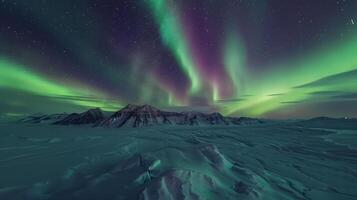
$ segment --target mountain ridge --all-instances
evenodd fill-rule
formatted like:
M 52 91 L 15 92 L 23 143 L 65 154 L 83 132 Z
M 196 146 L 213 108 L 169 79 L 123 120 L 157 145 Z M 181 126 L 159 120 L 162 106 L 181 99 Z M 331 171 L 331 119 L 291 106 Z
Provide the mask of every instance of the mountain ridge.
M 137 128 L 138 127 L 161 126 L 187 125 L 188 126 L 201 126 L 220 125 L 224 126 L 229 125 L 257 124 L 264 123 L 262 120 L 258 119 L 243 117 L 224 117 L 220 112 L 207 113 L 192 111 L 178 112 L 162 110 L 147 104 L 142 105 L 128 104 L 128 105 L 120 109 L 106 118 L 103 111 L 99 108 L 90 109 L 84 112 L 67 114 L 66 113 L 58 114 L 34 116 L 29 116 L 20 120 L 21 122 L 30 123 L 48 123 L 56 125 L 91 125 L 94 127 L 108 127 L 112 128 L 129 127 Z
M 147 104 L 142 105 L 128 104 L 128 105 L 109 115 L 105 114 L 100 108 L 90 109 L 84 112 L 67 114 L 68 113 L 52 114 L 47 115 L 40 113 L 28 116 L 19 120 L 19 122 L 24 123 L 49 124 L 60 125 L 89 125 L 93 127 L 103 127 L 114 128 L 129 127 L 133 128 L 142 127 L 165 126 L 177 126 L 181 125 L 186 126 L 211 126 L 216 125 L 220 126 L 239 125 L 249 125 L 264 124 L 270 122 L 269 120 L 245 117 L 237 117 L 223 116 L 220 112 L 206 113 L 194 111 L 175 112 L 162 110 Z M 318 128 L 327 124 L 327 127 L 341 129 L 347 128 L 350 129 L 355 129 L 354 124 L 357 123 L 357 119 L 353 118 L 341 118 L 319 117 L 308 119 L 290 122 L 297 126 L 304 126 Z

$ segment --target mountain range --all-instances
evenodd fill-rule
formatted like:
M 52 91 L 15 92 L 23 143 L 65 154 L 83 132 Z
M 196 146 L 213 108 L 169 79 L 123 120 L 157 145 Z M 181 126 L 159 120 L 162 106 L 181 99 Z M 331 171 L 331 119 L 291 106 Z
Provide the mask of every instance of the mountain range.
M 63 114 L 42 115 L 44 114 L 29 116 L 21 120 L 22 122 L 37 123 L 47 123 L 59 125 L 77 125 L 90 124 L 94 127 L 113 127 L 117 128 L 122 127 L 141 127 L 165 125 L 167 126 L 172 125 L 204 126 L 215 125 L 231 125 L 254 124 L 264 123 L 264 121 L 258 119 L 243 117 L 236 118 L 234 117 L 226 117 L 217 112 L 207 114 L 205 113 L 192 111 L 188 112 L 178 112 L 164 111 L 150 105 L 138 105 L 128 104 L 128 105 L 114 113 L 108 117 L 106 117 L 100 108 L 91 109 L 82 113 Z

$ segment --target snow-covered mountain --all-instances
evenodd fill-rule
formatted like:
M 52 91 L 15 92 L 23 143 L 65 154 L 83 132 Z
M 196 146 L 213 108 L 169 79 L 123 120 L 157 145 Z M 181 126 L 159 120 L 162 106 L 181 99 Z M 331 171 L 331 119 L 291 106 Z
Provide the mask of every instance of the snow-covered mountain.
M 166 117 L 165 113 L 158 109 L 149 105 L 144 105 L 140 106 L 130 104 L 128 105 L 122 109 L 116 112 L 108 118 L 102 121 L 95 126 L 116 127 L 121 127 L 126 126 L 135 127 L 151 125 L 156 124 L 162 124 L 169 123 L 166 118 Z
M 173 112 L 163 111 L 149 105 L 134 105 L 130 104 L 118 111 L 108 118 L 100 122 L 97 126 L 116 127 L 137 127 L 157 125 L 221 125 L 228 125 L 231 123 L 219 113 L 206 114 L 198 112 Z
M 215 112 L 215 113 L 208 114 L 197 112 L 186 112 L 182 113 L 184 116 L 182 123 L 179 124 L 192 125 L 227 125 L 231 124 L 230 121 L 226 120 L 229 118 L 226 118 L 219 113 Z

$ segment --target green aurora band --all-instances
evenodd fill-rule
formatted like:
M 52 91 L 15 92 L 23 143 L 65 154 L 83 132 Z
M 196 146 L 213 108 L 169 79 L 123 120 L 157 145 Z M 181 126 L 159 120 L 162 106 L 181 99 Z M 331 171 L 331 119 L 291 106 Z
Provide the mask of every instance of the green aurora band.
M 191 84 L 190 92 L 194 93 L 200 90 L 201 84 L 200 77 L 194 64 L 191 52 L 189 46 L 185 37 L 183 29 L 176 14 L 175 10 L 171 8 L 166 0 L 147 0 L 145 1 L 152 12 L 155 19 L 159 28 L 160 33 L 164 44 L 171 50 L 179 64 L 190 80 Z
M 251 45 L 249 39 L 244 37 L 243 27 L 237 28 L 237 22 L 234 14 L 230 20 L 225 20 L 225 31 L 210 30 L 210 34 L 219 34 L 218 46 L 214 40 L 213 45 L 218 51 L 211 55 L 199 47 L 207 48 L 202 41 L 193 39 L 199 33 L 187 31 L 192 27 L 202 28 L 193 22 L 185 23 L 181 19 L 185 3 L 169 0 L 143 0 L 143 10 L 149 10 L 156 31 L 155 40 L 159 37 L 165 53 L 169 51 L 180 70 L 172 69 L 173 73 L 180 72 L 180 78 L 185 79 L 174 83 L 167 80 L 158 68 L 160 60 L 152 60 L 151 54 L 146 54 L 146 49 L 125 49 L 123 58 L 117 56 L 116 48 L 112 56 L 90 41 L 97 35 L 96 31 L 89 37 L 82 37 L 82 32 L 76 34 L 52 28 L 53 19 L 59 18 L 59 22 L 67 25 L 71 29 L 76 29 L 79 25 L 74 21 L 70 22 L 58 17 L 61 11 L 55 12 L 53 7 L 49 12 L 42 13 L 42 3 L 36 6 L 31 16 L 38 21 L 43 31 L 55 38 L 60 51 L 70 49 L 70 57 L 59 57 L 59 64 L 53 63 L 57 70 L 62 70 L 60 66 L 83 67 L 83 77 L 76 74 L 79 82 L 71 83 L 63 82 L 58 79 L 45 75 L 48 71 L 46 64 L 57 60 L 51 56 L 41 55 L 40 48 L 31 47 L 28 54 L 18 62 L 11 55 L 11 51 L 4 50 L 0 56 L 0 87 L 6 96 L 7 90 L 22 92 L 48 98 L 52 101 L 64 102 L 83 108 L 101 107 L 105 110 L 115 111 L 127 103 L 149 103 L 159 107 L 174 106 L 192 106 L 192 110 L 201 102 L 211 110 L 216 110 L 225 115 L 233 115 L 259 117 L 272 116 L 276 112 L 284 109 L 293 110 L 306 103 L 331 102 L 335 101 L 332 95 L 317 96 L 311 94 L 318 93 L 339 92 L 345 94 L 357 93 L 357 76 L 347 76 L 343 79 L 333 78 L 357 71 L 357 34 L 355 26 L 343 27 L 352 31 L 342 37 L 336 37 L 325 43 L 321 43 L 301 54 L 281 59 L 281 62 L 272 62 L 267 66 L 250 66 L 249 63 L 255 56 L 250 57 Z M 93 29 L 103 26 L 99 21 L 94 20 L 93 24 L 84 29 L 83 33 L 89 32 Z M 4 39 L 0 43 L 4 48 L 14 46 L 11 40 Z M 90 83 L 81 78 L 87 78 L 85 72 L 99 79 Z M 109 86 L 106 91 L 91 86 L 97 81 L 102 87 Z M 211 64 L 205 56 L 211 56 L 219 62 Z M 75 58 L 75 63 L 66 63 L 66 58 Z M 260 38 L 264 31 L 257 31 L 256 38 Z M 45 68 L 44 73 L 32 69 L 35 65 L 36 69 Z M 24 52 L 26 48 L 20 44 L 17 48 Z M 265 9 L 265 3 L 261 7 L 262 17 Z M 81 14 L 76 13 L 77 19 L 82 19 Z M 74 96 L 83 98 L 56 98 Z M 39 64 L 42 59 L 47 62 Z M 134 56 L 126 57 L 134 52 Z M 206 59 L 207 63 L 200 61 Z M 120 42 L 118 46 L 122 47 Z M 65 69 L 70 71 L 69 67 Z
M 0 58 L 0 89 L 9 89 L 16 90 L 32 94 L 55 99 L 60 96 L 65 97 L 81 96 L 86 97 L 100 97 L 101 101 L 96 101 L 80 99 L 76 100 L 70 100 L 69 104 L 70 103 L 87 108 L 98 107 L 103 108 L 103 110 L 112 111 L 116 110 L 123 105 L 116 102 L 109 101 L 105 100 L 107 96 L 101 92 L 96 91 L 94 88 L 90 88 L 78 86 L 67 86 L 47 79 L 35 73 L 30 71 L 26 68 L 18 64 L 16 64 L 5 59 Z
M 231 102 L 220 105 L 220 109 L 224 114 L 229 115 L 235 114 L 253 116 L 263 116 L 268 113 L 281 108 L 291 106 L 296 106 L 295 103 L 313 101 L 320 101 L 314 96 L 310 94 L 314 92 L 325 92 L 332 91 L 351 92 L 349 93 L 357 92 L 357 80 L 353 77 L 342 81 L 338 81 L 330 84 L 312 85 L 308 84 L 320 80 L 324 78 L 348 72 L 357 69 L 357 38 L 353 35 L 348 42 L 332 44 L 327 48 L 322 48 L 300 58 L 289 60 L 288 63 L 283 63 L 278 68 L 279 70 L 270 72 L 261 77 L 248 73 L 248 81 L 246 91 L 254 95 L 246 97 L 243 101 Z M 294 65 L 293 67 L 283 68 L 288 65 Z
M 246 69 L 244 48 L 238 34 L 233 31 L 227 36 L 222 53 L 223 52 L 224 67 L 227 71 L 234 85 L 236 92 L 232 98 L 243 99 L 238 101 L 219 102 L 219 88 L 214 83 L 212 96 L 213 104 L 219 111 L 226 115 L 264 116 L 281 108 L 292 107 L 296 106 L 296 103 L 312 101 L 324 101 L 327 99 L 318 99 L 310 93 L 318 92 L 339 91 L 352 93 L 357 91 L 357 80 L 353 79 L 317 85 L 309 84 L 315 81 L 342 73 L 357 69 L 357 38 L 352 36 L 350 40 L 346 42 L 333 44 L 326 48 L 321 48 L 298 58 L 292 59 L 278 65 L 277 70 L 264 73 L 264 76 L 260 77 Z M 66 100 L 70 103 L 83 107 L 99 107 L 109 111 L 113 111 L 124 105 L 121 103 L 104 100 L 113 98 L 97 90 L 76 84 L 72 85 L 67 85 L 45 78 L 39 74 L 29 70 L 30 68 L 22 66 L 1 57 L 0 62 L 0 88 L 11 89 L 27 92 L 32 94 L 50 97 L 61 96 L 94 96 L 98 97 L 104 101 Z M 188 103 L 177 100 L 171 89 L 166 87 L 165 84 L 160 84 L 155 76 L 149 75 L 142 89 L 142 101 L 152 99 L 154 95 L 154 91 L 159 90 L 163 92 L 165 97 L 159 104 L 178 105 L 182 106 Z M 292 67 L 283 68 L 288 65 L 293 65 Z
M 223 54 L 224 60 L 224 66 L 230 77 L 234 85 L 234 90 L 235 90 L 233 98 L 237 98 L 237 94 L 244 92 L 243 89 L 243 85 L 245 81 L 245 78 L 244 78 L 246 74 L 245 69 L 245 58 L 246 60 L 245 49 L 243 43 L 239 36 L 240 35 L 235 32 L 229 32 L 228 36 L 226 36 L 226 40 L 225 42 L 223 51 L 224 55 Z

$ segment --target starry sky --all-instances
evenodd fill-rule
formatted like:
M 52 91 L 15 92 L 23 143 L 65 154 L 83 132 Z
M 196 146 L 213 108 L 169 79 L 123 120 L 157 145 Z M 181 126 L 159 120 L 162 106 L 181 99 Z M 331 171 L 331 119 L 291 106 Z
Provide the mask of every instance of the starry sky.
M 297 118 L 319 116 L 344 117 L 357 117 L 357 1 L 351 0 L 168 0 L 0 0 L 0 114 L 12 116 L 40 112 L 50 113 L 83 111 L 89 108 L 99 107 L 107 111 L 115 111 L 129 103 L 140 104 L 151 104 L 163 109 L 184 110 L 218 111 L 225 115 L 276 118 Z

